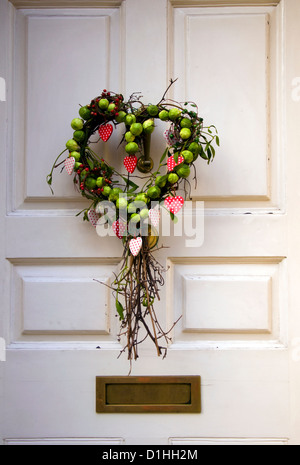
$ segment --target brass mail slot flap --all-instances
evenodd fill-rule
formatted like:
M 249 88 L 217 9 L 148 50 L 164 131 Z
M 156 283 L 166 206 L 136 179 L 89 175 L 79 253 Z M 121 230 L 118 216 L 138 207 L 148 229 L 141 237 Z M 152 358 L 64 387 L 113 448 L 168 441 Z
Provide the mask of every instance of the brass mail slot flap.
M 100 376 L 96 378 L 96 413 L 144 413 L 148 412 L 159 413 L 165 412 L 174 413 L 200 413 L 200 376 L 160 376 L 138 377 L 127 376 L 103 377 Z

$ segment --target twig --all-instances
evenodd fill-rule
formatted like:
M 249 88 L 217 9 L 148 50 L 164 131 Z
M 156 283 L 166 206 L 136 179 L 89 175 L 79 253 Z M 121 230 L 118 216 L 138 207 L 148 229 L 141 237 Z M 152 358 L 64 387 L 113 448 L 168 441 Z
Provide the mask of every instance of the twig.
M 118 336 L 119 341 L 126 336 L 126 342 L 119 356 L 127 350 L 127 356 L 130 361 L 138 359 L 138 347 L 145 339 L 149 337 L 155 345 L 158 357 L 161 355 L 166 356 L 167 347 L 165 347 L 159 343 L 160 338 L 164 338 L 167 345 L 171 339 L 168 335 L 171 329 L 164 331 L 158 321 L 153 305 L 153 301 L 160 298 L 158 286 L 164 284 L 163 272 L 166 271 L 153 256 L 148 246 L 147 238 L 143 238 L 142 248 L 139 254 L 134 257 L 128 251 L 128 243 L 130 239 L 129 237 L 125 244 L 123 256 L 123 262 L 121 271 L 117 276 L 115 273 L 115 279 L 111 285 L 97 280 L 96 281 L 112 289 L 117 295 L 121 295 L 124 300 L 124 313 L 123 320 L 120 316 L 120 328 Z M 146 334 L 140 335 L 141 325 L 145 330 Z M 162 246 L 156 249 L 166 248 Z M 146 321 L 150 319 L 150 324 Z M 144 306 L 145 310 L 141 310 Z
M 159 104 L 164 101 L 165 101 L 165 97 L 167 93 L 170 88 L 178 79 L 177 77 L 174 81 L 171 77 L 170 82 L 170 84 L 169 85 L 165 91 L 162 98 L 159 102 L 158 104 Z

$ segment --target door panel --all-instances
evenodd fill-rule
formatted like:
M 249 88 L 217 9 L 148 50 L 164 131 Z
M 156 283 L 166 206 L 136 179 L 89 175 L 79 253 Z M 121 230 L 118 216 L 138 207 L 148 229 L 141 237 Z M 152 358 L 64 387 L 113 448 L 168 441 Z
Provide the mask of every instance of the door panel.
M 101 3 L 98 8 L 54 9 L 19 9 L 6 2 L 2 5 L 3 17 L 10 28 L 6 66 L 9 88 L 6 111 L 9 123 L 6 138 L 7 186 L 3 267 L 6 283 L 4 295 L 5 309 L 0 327 L 7 342 L 7 361 L 0 366 L 4 374 L 2 436 L 6 444 L 186 444 L 283 444 L 300 441 L 296 428 L 297 416 L 290 414 L 290 397 L 296 406 L 297 369 L 291 362 L 289 332 L 294 321 L 289 297 L 296 308 L 299 299 L 295 277 L 291 278 L 291 270 L 297 275 L 296 261 L 298 245 L 294 235 L 297 206 L 285 193 L 288 166 L 293 175 L 294 159 L 288 158 L 296 145 L 285 127 L 289 107 L 285 98 L 287 73 L 297 72 L 286 58 L 285 42 L 295 43 L 293 24 L 300 12 L 294 0 L 275 2 L 260 2 L 255 6 L 216 6 L 216 2 L 194 2 L 125 0 Z M 188 241 L 181 234 L 163 235 L 160 242 L 166 247 L 157 252 L 157 259 L 168 267 L 166 282 L 156 309 L 163 327 L 169 327 L 181 316 L 172 333 L 173 339 L 166 358 L 161 360 L 148 342 L 140 348 L 140 357 L 132 366 L 133 375 L 201 375 L 201 414 L 95 414 L 95 376 L 127 375 L 130 367 L 117 336 L 118 323 L 107 286 L 121 257 L 122 248 L 117 238 L 99 238 L 93 228 L 74 215 L 86 205 L 75 192 L 65 173 L 55 175 L 53 196 L 45 182 L 51 164 L 71 135 L 70 122 L 79 109 L 104 88 L 122 92 L 127 99 L 134 91 L 142 93 L 145 103 L 159 101 L 171 77 L 178 78 L 168 95 L 178 101 L 195 100 L 206 124 L 216 124 L 222 144 L 211 166 L 197 160 L 198 185 L 192 189 L 192 200 L 180 219 L 181 228 L 191 215 L 204 227 L 202 241 Z M 95 143 L 95 150 L 117 166 L 121 166 L 120 133 L 116 131 L 108 144 Z M 153 135 L 152 156 L 157 163 L 164 149 L 162 123 Z M 298 184 L 291 175 L 289 190 Z M 290 153 L 285 149 L 289 135 Z
M 114 88 L 119 88 L 121 84 L 121 67 L 120 13 L 118 8 L 103 9 L 93 10 L 17 10 L 14 15 L 15 29 L 15 45 L 14 49 L 15 65 L 14 101 L 15 123 L 13 133 L 15 165 L 14 178 L 11 182 L 14 188 L 12 193 L 13 203 L 11 207 L 12 211 L 37 209 L 42 210 L 71 208 L 81 202 L 72 185 L 65 182 L 65 177 L 55 176 L 55 197 L 53 197 L 45 179 L 54 161 L 53 154 L 59 154 L 72 134 L 70 126 L 69 137 L 66 128 L 66 118 L 70 121 L 77 115 L 80 105 L 84 105 L 100 92 L 99 81 Z M 115 150 L 113 141 L 110 141 L 111 150 Z M 57 153 L 57 146 L 62 149 Z M 61 86 L 62 81 L 67 85 Z
M 226 198 L 226 206 L 233 206 L 251 208 L 267 206 L 278 210 L 281 199 L 279 195 L 282 179 L 279 173 L 281 140 L 277 129 L 280 124 L 280 100 L 278 96 L 282 83 L 280 74 L 282 65 L 281 23 L 278 9 L 273 7 L 247 8 L 221 8 L 176 8 L 172 19 L 174 27 L 173 73 L 179 80 L 174 97 L 179 99 L 183 92 L 187 100 L 196 99 L 205 122 L 217 125 L 222 143 L 213 170 L 207 170 L 205 166 L 199 167 L 199 175 L 201 180 L 193 191 L 193 198 L 205 198 L 207 206 L 216 204 L 221 205 L 222 199 Z
M 269 82 L 270 76 L 268 71 L 270 56 L 269 44 L 270 26 L 267 11 L 245 13 L 240 9 L 231 8 L 221 13 L 219 9 L 194 9 L 182 8 L 175 11 L 174 24 L 175 36 L 174 53 L 174 74 L 180 77 L 180 83 L 177 87 L 176 97 L 184 91 L 187 100 L 197 99 L 204 120 L 216 125 L 220 130 L 222 145 L 214 170 L 207 170 L 205 166 L 199 170 L 201 181 L 193 194 L 199 197 L 254 197 L 263 199 L 268 197 L 268 144 Z M 221 176 L 225 172 L 230 172 L 231 176 Z M 210 120 L 215 115 L 214 121 Z
M 248 347 L 258 347 L 263 344 L 273 347 L 284 344 L 286 340 L 286 317 L 284 311 L 284 303 L 286 296 L 285 274 L 286 270 L 284 260 L 279 259 L 223 258 L 209 258 L 190 259 L 178 258 L 170 260 L 170 266 L 173 278 L 169 294 L 174 296 L 171 306 L 173 309 L 175 321 L 183 314 L 182 322 L 176 326 L 174 344 L 181 343 L 199 346 L 214 341 L 216 346 L 223 342 L 230 344 Z
M 88 341 L 100 337 L 104 342 L 111 343 L 116 340 L 116 322 L 112 315 L 111 296 L 108 288 L 111 277 L 118 263 L 116 260 L 81 260 L 77 259 L 68 260 L 30 259 L 12 260 L 12 278 L 11 289 L 12 311 L 12 336 L 15 344 L 23 342 L 35 343 L 37 348 L 44 342 L 83 341 Z

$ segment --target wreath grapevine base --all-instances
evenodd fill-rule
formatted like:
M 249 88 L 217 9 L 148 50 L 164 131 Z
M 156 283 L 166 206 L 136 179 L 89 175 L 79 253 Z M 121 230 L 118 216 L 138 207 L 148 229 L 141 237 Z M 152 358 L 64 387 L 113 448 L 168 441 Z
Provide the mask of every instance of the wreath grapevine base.
M 176 193 L 182 185 L 186 196 L 192 166 L 196 177 L 195 161 L 200 157 L 209 164 L 215 156 L 214 144 L 219 145 L 219 140 L 215 126 L 203 127 L 203 120 L 198 114 L 198 109 L 195 103 L 189 102 L 180 103 L 166 98 L 168 90 L 175 81 L 171 80 L 169 85 L 162 98 L 157 104 L 144 105 L 139 94 L 133 93 L 127 102 L 122 95 L 105 90 L 87 105 L 79 108 L 79 116 L 72 120 L 73 137 L 66 142 L 66 147 L 56 159 L 47 180 L 51 190 L 54 169 L 60 166 L 73 176 L 74 185 L 84 197 L 91 201 L 90 207 L 82 211 L 84 219 L 97 227 L 100 222 L 108 224 L 123 243 L 124 249 L 121 269 L 110 286 L 115 298 L 116 310 L 120 320 L 119 341 L 126 339 L 122 352 L 127 351 L 129 361 L 138 359 L 138 347 L 146 338 L 150 338 L 156 346 L 157 355 L 165 356 L 170 338 L 169 334 L 174 325 L 166 333 L 162 328 L 157 318 L 154 307 L 155 300 L 159 298 L 159 288 L 164 285 L 164 270 L 154 257 L 152 252 L 157 249 L 158 235 L 157 231 L 160 215 L 160 207 L 168 209 L 172 221 L 184 203 L 184 199 Z M 92 150 L 90 137 L 97 133 L 103 142 L 108 141 L 117 125 L 123 125 L 124 131 L 121 143 L 125 145 L 124 167 L 126 172 L 120 173 Z M 155 127 L 155 120 L 165 121 L 169 126 L 164 133 L 167 145 L 155 171 L 150 156 L 150 139 Z M 134 181 L 136 169 L 144 174 L 145 184 L 140 188 Z M 112 205 L 113 215 L 109 214 L 103 205 Z M 68 156 L 59 161 L 66 151 Z

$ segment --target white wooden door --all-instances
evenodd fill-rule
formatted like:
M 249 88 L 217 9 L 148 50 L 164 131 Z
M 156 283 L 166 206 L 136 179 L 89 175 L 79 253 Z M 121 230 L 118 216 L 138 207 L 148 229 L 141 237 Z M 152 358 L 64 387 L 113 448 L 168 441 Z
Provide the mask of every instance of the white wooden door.
M 49 1 L 1 0 L 0 9 L 1 41 L 0 74 L 7 84 L 7 100 L 1 102 L 1 204 L 2 301 L 0 335 L 6 342 L 6 361 L 0 362 L 1 437 L 4 444 L 167 444 L 171 445 L 224 444 L 300 444 L 299 389 L 299 239 L 299 87 L 300 66 L 299 35 L 300 6 L 298 0 L 264 1 L 141 0 L 73 2 L 78 8 L 59 8 L 64 2 Z M 118 326 L 109 292 L 92 279 L 109 280 L 123 253 L 118 238 L 98 238 L 94 229 L 74 216 L 85 205 L 63 174 L 55 176 L 53 197 L 45 181 L 54 158 L 64 147 L 71 119 L 76 116 L 80 104 L 86 104 L 104 88 L 123 93 L 126 99 L 133 92 L 142 92 L 144 102 L 152 103 L 160 99 L 171 77 L 178 80 L 172 90 L 175 100 L 195 100 L 206 123 L 217 125 L 221 142 L 213 164 L 197 163 L 198 185 L 193 191 L 193 201 L 204 202 L 203 242 L 180 236 L 162 237 L 165 248 L 158 253 L 159 260 L 169 266 L 157 311 L 166 327 L 182 314 L 166 358 L 161 360 L 150 345 L 140 349 L 140 357 L 133 365 L 132 375 L 201 375 L 201 414 L 97 414 L 95 410 L 95 376 L 128 375 L 128 362 L 125 355 L 118 358 L 120 347 L 116 337 Z M 153 141 L 153 155 L 158 161 L 164 147 L 163 137 L 156 132 Z M 119 140 L 117 134 L 103 149 L 110 160 L 115 154 Z M 190 203 L 201 222 L 203 203 Z

